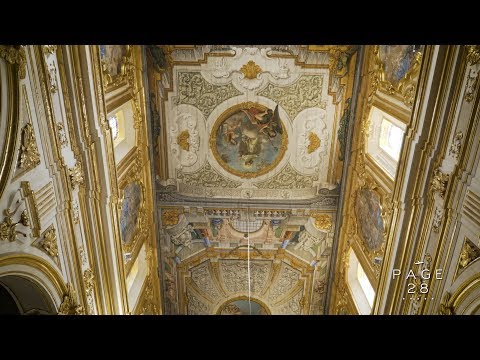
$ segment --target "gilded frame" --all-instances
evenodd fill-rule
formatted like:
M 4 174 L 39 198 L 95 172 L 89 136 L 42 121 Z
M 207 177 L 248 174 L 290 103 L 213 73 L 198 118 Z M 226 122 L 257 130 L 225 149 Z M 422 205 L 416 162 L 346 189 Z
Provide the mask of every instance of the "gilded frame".
M 129 66 L 133 63 L 132 58 L 132 47 L 129 45 L 125 45 L 126 49 L 125 55 L 122 58 L 120 66 L 120 74 L 114 75 L 111 74 L 107 71 L 105 63 L 101 56 L 100 45 L 98 45 L 98 50 L 99 58 L 101 66 L 104 88 L 106 93 L 128 84 L 128 71 Z
M 7 121 L 5 125 L 6 131 L 4 135 L 5 138 L 3 146 L 0 150 L 0 199 L 5 189 L 13 168 L 13 164 L 15 160 L 18 126 L 19 128 L 19 120 L 20 88 L 19 84 L 20 76 L 16 73 L 20 74 L 19 66 L 22 66 L 11 62 L 7 57 L 2 48 L 9 48 L 1 46 L 0 51 L 0 61 L 4 62 L 6 73 L 6 82 L 0 82 L 0 95 L 3 91 L 7 91 L 6 118 Z M 4 89 L 1 87 L 7 87 Z
M 275 160 L 268 166 L 256 172 L 242 173 L 224 164 L 222 159 L 216 148 L 216 137 L 218 129 L 223 122 L 225 120 L 239 110 L 250 108 L 254 106 L 263 110 L 267 110 L 267 106 L 252 102 L 245 102 L 234 106 L 226 110 L 218 117 L 213 126 L 210 135 L 209 146 L 216 160 L 221 167 L 228 172 L 239 177 L 248 179 L 257 177 L 266 174 L 276 167 L 280 163 L 284 156 L 288 146 L 288 137 L 284 123 L 281 121 L 283 132 L 281 140 L 281 145 L 279 149 L 279 152 Z
M 119 183 L 119 196 L 118 207 L 119 225 L 120 223 L 121 212 L 125 193 L 125 188 L 129 185 L 135 183 L 140 186 L 142 193 L 142 197 L 138 211 L 137 223 L 131 240 L 129 243 L 125 243 L 121 237 L 121 233 L 119 234 L 122 247 L 123 254 L 127 253 L 131 253 L 131 257 L 128 261 L 124 262 L 125 268 L 128 273 L 137 256 L 149 230 L 147 224 L 148 222 L 146 204 L 147 194 L 143 179 L 143 172 L 141 172 L 138 166 L 134 165 L 130 167 L 126 175 L 121 180 Z
M 423 55 L 423 50 L 417 52 L 410 67 L 406 72 L 403 78 L 395 85 L 386 79 L 386 76 L 383 63 L 380 57 L 380 46 L 376 45 L 373 49 L 373 70 L 372 85 L 374 93 L 378 88 L 378 90 L 403 102 L 407 107 L 412 108 L 415 97 L 417 85 L 417 80 L 421 67 Z

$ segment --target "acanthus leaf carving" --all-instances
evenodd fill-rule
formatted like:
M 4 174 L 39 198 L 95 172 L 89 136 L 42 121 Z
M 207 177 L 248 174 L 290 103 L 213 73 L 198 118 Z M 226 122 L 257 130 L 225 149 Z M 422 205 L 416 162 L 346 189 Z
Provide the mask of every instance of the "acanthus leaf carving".
M 434 232 L 438 232 L 443 219 L 443 215 L 444 213 L 443 209 L 436 207 L 434 211 L 433 219 L 432 228 Z
M 445 195 L 449 180 L 449 174 L 444 173 L 439 169 L 437 168 L 434 172 L 433 178 L 431 184 L 431 191 L 434 193 L 438 193 L 438 194 L 442 199 Z
M 78 185 L 83 184 L 84 180 L 83 170 L 82 167 L 81 162 L 77 161 L 75 166 L 74 167 L 69 169 L 69 173 L 71 184 L 73 189 L 75 189 Z
M 323 75 L 303 75 L 294 83 L 287 86 L 280 86 L 272 84 L 268 84 L 265 88 L 257 93 L 257 95 L 263 96 L 274 101 L 283 107 L 292 121 L 301 111 L 308 108 L 319 107 L 325 110 L 326 102 L 322 100 L 322 91 L 324 78 Z
M 55 228 L 54 228 L 52 224 L 44 233 L 43 236 L 43 240 L 41 244 L 42 247 L 49 256 L 53 257 L 57 257 L 58 255 L 58 248 Z
M 299 189 L 308 188 L 312 187 L 314 182 L 319 180 L 317 175 L 303 175 L 299 173 L 288 163 L 278 174 L 267 180 L 253 184 L 258 188 L 263 189 Z
M 199 133 L 197 129 L 197 121 L 191 114 L 185 113 L 181 113 L 176 118 L 173 125 L 170 130 L 170 142 L 173 156 L 177 158 L 176 167 L 180 170 L 183 166 L 188 167 L 193 165 L 197 162 L 198 156 L 197 154 L 200 147 L 200 140 Z
M 466 267 L 472 262 L 478 258 L 480 258 L 480 248 L 477 247 L 474 243 L 467 239 L 466 238 L 462 248 L 459 260 L 459 268 L 462 269 Z
M 24 79 L 26 75 L 26 57 L 24 48 L 21 46 L 12 46 L 0 45 L 0 58 L 4 59 L 9 63 L 13 65 L 18 65 L 18 74 L 20 79 Z
M 237 181 L 234 181 L 224 177 L 217 172 L 207 161 L 204 166 L 195 172 L 193 173 L 187 173 L 177 170 L 177 179 L 188 185 L 207 187 L 232 188 L 238 188 L 242 183 Z
M 40 156 L 37 145 L 32 124 L 29 122 L 23 127 L 22 132 L 22 138 L 20 150 L 19 168 L 25 171 L 33 168 L 40 164 Z
M 76 293 L 73 287 L 70 283 L 67 283 L 67 288 L 65 293 L 63 297 L 63 300 L 58 310 L 58 315 L 84 315 L 85 313 L 83 306 L 79 305 L 76 297 Z
M 462 144 L 463 134 L 462 132 L 458 131 L 454 136 L 452 140 L 452 143 L 449 150 L 449 155 L 451 155 L 454 159 L 458 160 L 459 157 Z
M 207 118 L 217 105 L 230 98 L 241 95 L 241 92 L 234 87 L 231 83 L 224 85 L 214 85 L 206 81 L 203 77 L 200 72 L 178 72 L 178 93 L 177 104 L 187 104 L 192 105 L 199 109 L 203 114 Z

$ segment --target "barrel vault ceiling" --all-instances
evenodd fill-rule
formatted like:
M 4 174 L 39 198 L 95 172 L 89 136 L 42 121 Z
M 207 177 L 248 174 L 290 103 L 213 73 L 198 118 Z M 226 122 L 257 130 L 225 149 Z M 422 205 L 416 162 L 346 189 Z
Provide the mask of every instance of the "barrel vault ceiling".
M 146 46 L 148 85 L 156 185 L 156 203 L 160 244 L 159 270 L 162 278 L 164 314 L 323 314 L 325 305 L 326 283 L 331 266 L 330 261 L 346 139 L 346 129 L 353 83 L 357 48 L 350 46 L 260 46 L 244 45 L 188 46 Z

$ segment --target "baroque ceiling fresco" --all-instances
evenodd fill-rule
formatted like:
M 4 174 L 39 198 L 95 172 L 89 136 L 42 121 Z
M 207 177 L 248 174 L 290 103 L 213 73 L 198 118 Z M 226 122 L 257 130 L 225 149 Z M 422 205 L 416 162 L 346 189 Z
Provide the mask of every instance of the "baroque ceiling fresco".
M 146 46 L 149 100 L 150 107 L 159 238 L 164 314 L 323 314 L 325 306 L 327 278 L 331 267 L 330 263 L 345 149 L 357 53 L 355 46 L 260 46 L 242 45 L 188 46 Z

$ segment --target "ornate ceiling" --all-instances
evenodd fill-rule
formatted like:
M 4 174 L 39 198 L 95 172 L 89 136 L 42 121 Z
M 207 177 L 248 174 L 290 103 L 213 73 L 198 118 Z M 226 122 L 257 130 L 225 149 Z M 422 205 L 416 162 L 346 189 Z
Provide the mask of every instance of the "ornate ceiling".
M 154 150 L 158 215 L 161 243 L 161 267 L 164 279 L 165 313 L 209 314 L 242 312 L 243 301 L 248 294 L 248 257 L 250 257 L 250 297 L 265 314 L 321 314 L 324 306 L 325 279 L 328 274 L 346 137 L 346 132 L 356 57 L 356 47 L 342 46 L 222 46 L 150 46 L 146 48 Z

